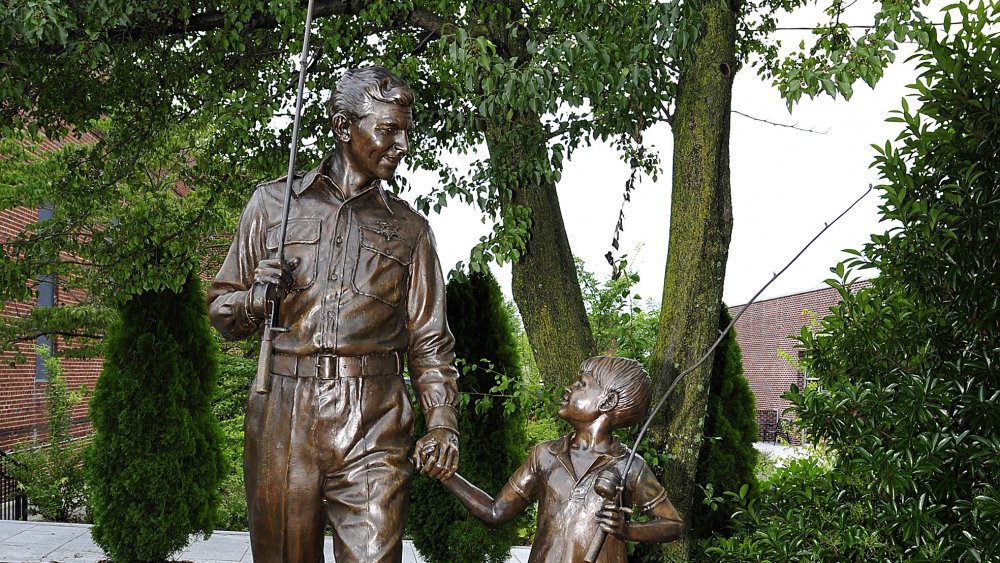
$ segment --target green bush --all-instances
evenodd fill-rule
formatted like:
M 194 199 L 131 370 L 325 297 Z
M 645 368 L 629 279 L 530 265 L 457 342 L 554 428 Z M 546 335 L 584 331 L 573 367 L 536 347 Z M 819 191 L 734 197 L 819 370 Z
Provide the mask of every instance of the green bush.
M 800 419 L 816 440 L 828 441 L 838 453 L 837 471 L 848 495 L 855 495 L 907 559 L 941 561 L 998 561 L 1000 555 L 1000 292 L 1000 76 L 995 71 L 1000 60 L 1000 36 L 990 29 L 1000 4 L 954 5 L 945 21 L 961 22 L 948 31 L 925 26 L 918 55 L 922 72 L 913 88 L 920 103 L 919 113 L 906 106 L 892 118 L 904 127 L 897 140 L 880 148 L 874 164 L 884 179 L 882 217 L 893 228 L 869 242 L 856 257 L 837 267 L 831 283 L 844 299 L 822 323 L 818 333 L 802 333 L 806 366 L 822 385 L 790 396 Z M 870 287 L 851 293 L 852 271 L 879 270 Z
M 485 491 L 495 495 L 521 462 L 526 450 L 525 426 L 522 400 L 527 400 L 521 381 L 520 362 L 499 285 L 491 275 L 474 273 L 467 277 L 460 273 L 453 273 L 447 289 L 448 321 L 456 339 L 456 353 L 462 360 L 459 387 L 465 398 L 459 412 L 460 442 L 460 473 Z M 496 530 L 490 530 L 469 515 L 437 481 L 417 475 L 412 488 L 408 532 L 421 556 L 430 563 L 473 562 L 504 562 L 517 538 L 519 518 Z M 418 416 L 418 433 L 423 433 L 423 424 Z M 493 396 L 507 393 L 510 397 Z
M 43 358 L 48 375 L 45 391 L 46 395 L 47 437 L 14 447 L 13 462 L 6 465 L 7 469 L 29 501 L 29 511 L 49 521 L 66 522 L 87 520 L 83 460 L 85 442 L 73 440 L 70 432 L 72 408 L 83 399 L 83 390 L 70 391 L 64 378 L 63 367 L 57 358 L 51 356 L 48 348 L 38 346 L 35 351 Z
M 902 552 L 884 531 L 885 526 L 867 509 L 863 499 L 845 493 L 846 483 L 839 480 L 843 476 L 828 469 L 823 461 L 812 458 L 791 460 L 786 467 L 776 469 L 771 478 L 761 484 L 758 498 L 728 494 L 738 507 L 730 524 L 736 533 L 727 538 L 719 536 L 699 542 L 699 561 L 711 561 L 723 563 L 753 561 L 813 561 L 836 562 L 901 561 Z
M 747 487 L 744 496 L 755 497 L 758 485 L 756 473 L 758 453 L 753 445 L 759 438 L 756 416 L 755 398 L 743 373 L 741 352 L 734 329 L 727 334 L 715 352 L 704 429 L 704 435 L 697 465 L 696 484 L 703 488 L 710 486 L 715 491 L 740 491 L 743 486 Z M 690 533 L 693 538 L 698 539 L 716 535 L 727 535 L 731 532 L 730 519 L 735 506 L 732 497 L 724 496 L 722 502 L 716 500 L 711 510 L 693 510 Z M 727 307 L 723 305 L 720 312 L 720 330 L 726 329 L 732 320 Z
M 223 452 L 228 470 L 223 478 L 220 490 L 220 502 L 217 528 L 225 530 L 247 531 L 249 529 L 244 477 L 243 471 L 244 433 L 243 427 L 249 389 L 256 372 L 257 364 L 256 359 L 228 354 L 220 354 L 220 365 L 219 382 L 212 407 L 213 412 L 220 423 L 223 437 Z
M 122 306 L 120 320 L 111 327 L 106 338 L 104 367 L 95 389 L 90 411 L 96 432 L 87 459 L 87 479 L 94 521 L 92 536 L 114 561 L 162 561 L 188 544 L 190 533 L 201 532 L 209 536 L 216 522 L 219 482 L 224 472 L 219 426 L 210 409 L 218 371 L 217 351 L 209 329 L 205 300 L 197 277 L 191 275 L 181 291 L 150 291 L 133 297 Z

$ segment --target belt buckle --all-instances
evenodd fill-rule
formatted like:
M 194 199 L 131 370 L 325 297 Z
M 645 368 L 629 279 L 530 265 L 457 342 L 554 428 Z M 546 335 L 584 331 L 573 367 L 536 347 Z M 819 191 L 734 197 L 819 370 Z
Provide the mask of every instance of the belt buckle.
M 329 355 L 318 355 L 316 358 L 316 378 L 323 380 L 331 380 L 339 378 L 338 369 L 338 361 L 337 356 Z

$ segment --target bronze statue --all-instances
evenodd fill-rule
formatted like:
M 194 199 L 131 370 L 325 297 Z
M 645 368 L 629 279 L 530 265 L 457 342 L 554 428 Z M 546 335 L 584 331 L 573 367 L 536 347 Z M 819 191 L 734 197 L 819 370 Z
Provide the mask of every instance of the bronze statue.
M 562 438 L 536 445 L 528 458 L 514 473 L 495 500 L 457 474 L 439 478 L 471 514 L 490 526 L 500 526 L 522 512 L 533 499 L 539 499 L 536 533 L 528 563 L 563 563 L 589 560 L 604 563 L 626 563 L 625 541 L 667 542 L 680 538 L 684 531 L 682 520 L 643 458 L 637 455 L 623 480 L 629 451 L 611 432 L 640 422 L 650 405 L 651 379 L 638 362 L 629 359 L 600 356 L 583 361 L 577 381 L 567 389 L 557 414 L 573 427 L 573 431 Z M 650 517 L 647 522 L 625 520 L 622 506 L 609 499 L 617 496 L 619 484 L 622 488 L 623 504 L 628 511 L 633 507 Z M 588 550 L 599 533 L 609 534 L 601 550 L 588 559 Z
M 452 335 L 446 323 L 445 286 L 428 221 L 380 184 L 391 178 L 408 149 L 407 133 L 412 127 L 413 93 L 406 83 L 381 66 L 349 70 L 337 84 L 329 105 L 336 149 L 313 170 L 294 177 L 289 206 L 282 203 L 284 178 L 260 185 L 246 205 L 227 256 L 208 292 L 211 323 L 230 339 L 245 338 L 260 331 L 270 300 L 279 304 L 277 325 L 286 329 L 275 333 L 268 386 L 250 394 L 245 426 L 245 473 L 253 558 L 259 562 L 321 562 L 325 524 L 332 528 L 337 562 L 399 562 L 413 465 L 407 455 L 412 443 L 413 412 L 401 374 L 405 362 L 429 430 L 416 444 L 416 462 L 422 473 L 445 480 L 458 468 L 457 393 Z M 287 212 L 287 235 L 280 241 L 282 214 Z M 288 261 L 276 259 L 278 246 L 283 246 Z

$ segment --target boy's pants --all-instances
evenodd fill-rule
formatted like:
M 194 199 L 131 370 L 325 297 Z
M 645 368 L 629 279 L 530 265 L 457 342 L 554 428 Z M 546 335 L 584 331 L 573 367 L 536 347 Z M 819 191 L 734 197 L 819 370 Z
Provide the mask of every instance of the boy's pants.
M 400 562 L 413 465 L 407 454 L 412 442 L 413 412 L 403 380 L 398 374 L 327 379 L 272 374 L 269 394 L 258 394 L 251 389 L 246 419 L 244 467 L 253 559 L 258 563 L 322 563 L 326 521 L 333 531 L 336 563 Z

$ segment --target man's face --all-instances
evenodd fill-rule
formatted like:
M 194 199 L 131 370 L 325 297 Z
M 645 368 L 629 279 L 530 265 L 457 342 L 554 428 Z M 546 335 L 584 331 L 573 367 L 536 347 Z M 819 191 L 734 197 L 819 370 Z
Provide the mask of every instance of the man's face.
M 600 407 L 605 394 L 597 380 L 588 373 L 581 373 L 575 383 L 565 388 L 564 396 L 558 411 L 558 416 L 569 422 L 589 422 L 594 420 L 601 414 Z
M 392 178 L 399 163 L 408 150 L 407 132 L 413 127 L 412 113 L 409 107 L 372 100 L 372 113 L 350 124 L 350 141 L 347 146 L 348 159 L 356 171 L 367 180 L 375 179 L 388 180 Z

